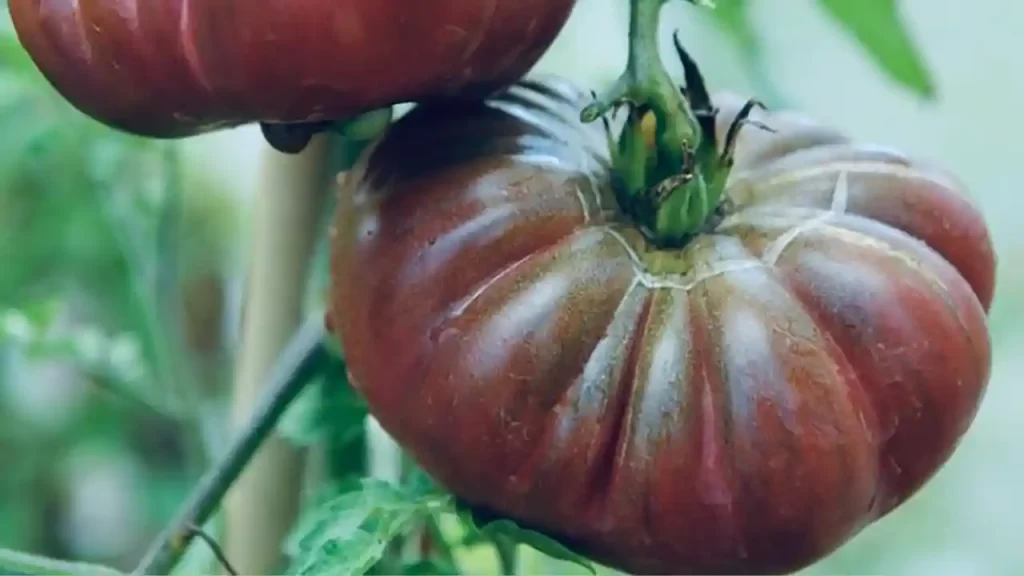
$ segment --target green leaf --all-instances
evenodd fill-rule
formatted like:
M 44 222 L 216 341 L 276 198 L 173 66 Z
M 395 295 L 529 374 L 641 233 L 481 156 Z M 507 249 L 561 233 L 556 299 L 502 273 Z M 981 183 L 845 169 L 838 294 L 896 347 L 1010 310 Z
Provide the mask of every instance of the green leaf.
M 0 549 L 0 574 L 14 574 L 32 576 L 119 576 L 123 573 L 105 566 L 83 563 L 69 562 L 7 549 Z
M 340 576 L 365 574 L 383 557 L 389 543 L 414 528 L 417 521 L 449 506 L 450 498 L 446 495 L 433 491 L 422 492 L 399 488 L 382 481 L 371 479 L 361 479 L 350 489 L 331 498 L 323 499 L 302 518 L 286 543 L 286 551 L 293 559 L 291 573 L 303 576 Z
M 730 38 L 737 47 L 747 75 L 753 83 L 761 100 L 772 108 L 784 105 L 783 98 L 767 73 L 767 66 L 762 56 L 761 41 L 750 19 L 750 0 L 717 0 L 711 9 L 701 9 L 701 13 L 707 15 L 715 25 Z
M 527 545 L 555 559 L 575 564 L 596 575 L 597 572 L 592 562 L 551 537 L 539 532 L 521 527 L 512 520 L 507 518 L 499 518 L 460 503 L 459 507 L 460 517 L 469 525 L 470 531 L 469 540 L 474 543 L 486 539 L 494 541 L 504 538 L 514 543 Z
M 919 96 L 930 100 L 936 97 L 936 88 L 924 60 L 904 26 L 896 0 L 818 0 L 821 7 L 857 40 L 876 64 L 895 81 Z

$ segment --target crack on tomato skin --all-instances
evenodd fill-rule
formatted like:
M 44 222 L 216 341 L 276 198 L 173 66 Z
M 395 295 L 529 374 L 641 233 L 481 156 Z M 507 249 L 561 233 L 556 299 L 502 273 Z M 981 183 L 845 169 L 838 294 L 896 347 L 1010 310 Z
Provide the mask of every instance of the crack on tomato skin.
M 973 341 L 970 331 L 961 318 L 947 286 L 935 273 L 930 270 L 930 266 L 903 250 L 876 236 L 844 226 L 842 222 L 836 221 L 836 216 L 831 212 L 813 220 L 818 224 L 802 228 L 801 233 L 813 230 L 841 242 L 875 250 L 898 261 L 910 270 L 923 278 L 934 294 L 940 297 L 956 319 L 959 326 L 968 339 Z M 844 213 L 845 217 L 861 218 L 877 224 L 886 229 L 921 243 L 924 248 L 934 251 L 930 246 L 909 233 L 884 222 L 854 214 Z M 780 249 L 771 266 L 776 266 L 778 260 L 783 256 Z M 787 240 L 787 245 L 795 241 L 798 235 L 794 235 Z M 949 264 L 941 254 L 935 252 L 938 258 Z M 790 231 L 801 226 L 797 224 Z M 954 267 L 954 271 L 959 274 L 959 270 Z M 747 221 L 756 224 L 751 219 Z
M 859 165 L 880 164 L 911 167 L 915 164 L 909 156 L 899 150 L 891 147 L 874 144 L 854 143 L 847 140 L 788 152 L 787 154 L 766 160 L 735 175 L 729 183 L 730 196 L 746 205 L 752 203 L 758 195 L 758 189 L 765 182 L 773 182 L 779 178 L 786 178 L 789 173 L 811 170 L 814 175 L 814 167 L 840 165 L 844 163 L 854 163 Z
M 884 422 L 872 396 L 868 396 L 877 424 L 877 439 L 879 454 L 878 492 L 872 502 L 871 517 L 876 519 L 886 514 L 914 492 L 907 492 L 908 485 L 902 477 L 902 469 L 893 456 L 892 451 L 902 449 L 891 444 L 901 425 L 900 415 L 914 420 L 927 413 L 936 413 L 935 396 L 931 386 L 914 375 L 913 367 L 907 367 L 911 372 L 911 379 L 922 384 L 912 390 L 904 390 L 895 400 L 903 402 L 887 408 L 892 413 Z M 862 247 L 875 251 L 882 258 L 887 258 L 896 266 L 906 266 L 906 276 L 917 279 L 913 283 L 922 293 L 926 289 L 930 294 L 923 297 L 944 308 L 944 313 L 958 328 L 963 341 L 970 344 L 972 354 L 978 367 L 984 365 L 984 359 L 977 358 L 978 351 L 972 333 L 966 325 L 949 290 L 928 264 L 897 248 L 885 241 L 858 231 L 850 231 L 875 241 L 860 243 Z M 844 339 L 845 344 L 837 344 L 837 348 L 853 367 L 862 389 L 866 390 L 867 382 L 876 384 L 871 388 L 883 392 L 888 385 L 897 383 L 902 380 L 869 378 L 849 360 L 854 346 L 861 341 Z M 813 305 L 810 294 L 794 283 L 794 292 L 816 320 L 824 325 L 826 310 Z M 889 358 L 898 357 L 906 350 L 913 350 L 915 346 L 876 347 Z M 907 319 L 910 328 L 905 329 L 921 335 L 920 320 L 916 315 Z M 872 356 L 871 366 L 884 365 L 885 361 L 877 356 L 875 347 L 869 347 L 868 351 Z M 916 241 L 906 233 L 869 219 L 886 230 L 891 230 Z M 935 253 L 937 261 L 949 264 L 941 256 Z M 853 325 L 843 326 L 847 331 L 857 326 Z M 932 251 L 922 242 L 922 248 Z M 944 420 L 938 426 L 947 426 Z M 825 332 L 834 340 L 831 332 Z M 938 413 L 943 414 L 940 404 Z
M 944 290 L 948 290 L 943 282 L 929 270 L 927 265 L 883 239 L 871 234 L 851 228 L 842 220 L 849 218 L 866 220 L 920 243 L 930 250 L 934 250 L 918 238 L 903 230 L 884 222 L 857 214 L 846 212 L 839 215 L 831 211 L 807 220 L 802 219 L 778 236 L 761 254 L 768 253 L 772 245 L 794 230 L 799 228 L 801 234 L 790 234 L 783 248 L 787 248 L 802 234 L 813 231 L 844 243 L 877 250 L 900 261 L 917 273 L 931 278 L 933 282 Z M 771 225 L 772 218 L 781 219 L 800 219 L 805 211 L 818 211 L 819 209 L 799 206 L 775 207 L 768 206 L 758 209 L 752 208 L 737 214 L 723 225 L 719 232 L 730 233 L 733 228 L 746 225 L 762 228 Z M 765 261 L 765 266 L 776 266 L 778 261 L 783 255 L 781 249 L 776 248 L 770 265 Z M 784 212 L 782 216 L 763 211 L 772 208 L 777 208 Z M 811 226 L 802 226 L 807 221 L 813 221 L 817 224 Z M 948 263 L 942 255 L 936 252 L 937 257 Z M 768 259 L 762 256 L 762 260 Z
M 818 216 L 804 221 L 789 229 L 771 243 L 763 252 L 761 258 L 767 266 L 774 267 L 785 250 L 802 234 L 813 229 L 829 225 L 838 217 L 846 213 L 849 200 L 849 189 L 847 171 L 840 171 L 838 178 L 832 192 L 831 204 L 829 209 Z
M 679 273 L 653 273 L 638 252 L 622 233 L 610 225 L 599 227 L 604 233 L 609 235 L 621 245 L 633 264 L 635 273 L 639 282 L 649 289 L 672 289 L 688 292 L 707 281 L 718 276 L 766 266 L 756 259 L 730 259 L 716 261 L 711 265 L 692 273 L 683 274 Z
M 592 219 L 592 210 L 589 203 L 586 198 L 580 184 L 575 184 L 573 187 L 574 192 L 580 204 L 581 210 L 583 214 L 583 220 L 584 224 L 590 223 Z M 596 198 L 596 193 L 595 198 L 599 214 L 600 212 L 600 202 Z
M 733 213 L 740 213 L 747 210 L 771 206 L 780 200 L 785 201 L 788 195 L 799 189 L 796 184 L 833 173 L 845 172 L 852 177 L 864 175 L 873 176 L 886 176 L 913 181 L 925 182 L 947 190 L 971 204 L 971 198 L 962 193 L 963 186 L 948 174 L 914 165 L 907 159 L 898 162 L 889 157 L 864 160 L 852 159 L 825 160 L 805 166 L 788 167 L 781 170 L 773 170 L 775 164 L 782 163 L 790 157 L 779 157 L 772 163 L 748 170 L 728 183 L 726 193 L 734 202 L 737 208 Z M 794 208 L 804 206 L 806 201 L 800 198 L 799 204 L 788 203 L 783 204 Z M 865 152 L 860 148 L 849 148 L 849 154 Z M 836 147 L 841 150 L 850 147 L 849 142 Z M 852 198 L 854 194 L 850 190 L 847 197 Z
M 915 180 L 921 180 L 932 183 L 949 190 L 958 191 L 961 187 L 951 178 L 943 174 L 932 171 L 927 172 L 915 166 L 875 160 L 869 161 L 837 161 L 822 163 L 814 166 L 789 170 L 766 180 L 759 185 L 763 189 L 770 189 L 776 187 L 780 190 L 785 190 L 785 185 L 833 172 L 846 172 L 852 174 L 864 174 L 892 176 Z
M 575 233 L 559 238 L 549 245 L 541 247 L 531 252 L 519 259 L 506 265 L 487 277 L 470 291 L 469 295 L 452 303 L 447 312 L 443 314 L 443 318 L 432 332 L 442 332 L 446 324 L 461 315 L 481 297 L 489 289 L 500 281 L 533 262 L 544 259 L 565 246 L 562 245 L 578 240 L 581 231 L 577 229 Z

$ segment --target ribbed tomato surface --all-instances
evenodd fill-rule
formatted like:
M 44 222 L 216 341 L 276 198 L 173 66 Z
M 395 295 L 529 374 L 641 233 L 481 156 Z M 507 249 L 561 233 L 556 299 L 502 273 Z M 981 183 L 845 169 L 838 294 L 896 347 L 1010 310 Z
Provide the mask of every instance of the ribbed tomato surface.
M 150 137 L 180 137 L 250 122 L 307 122 L 344 119 L 389 104 L 452 94 L 484 93 L 514 82 L 531 68 L 554 40 L 572 12 L 574 0 L 8 0 L 9 9 L 20 40 L 41 71 L 65 98 L 85 113 L 116 128 Z
M 678 250 L 660 250 L 644 239 L 617 204 L 610 186 L 608 153 L 602 129 L 576 120 L 587 96 L 562 81 L 526 81 L 476 107 L 422 106 L 399 121 L 342 183 L 335 235 L 329 323 L 342 340 L 353 379 L 379 421 L 444 485 L 475 506 L 516 519 L 614 567 L 634 573 L 778 573 L 800 569 L 827 554 L 914 494 L 948 459 L 976 413 L 989 376 L 991 350 L 985 315 L 993 294 L 995 259 L 984 220 L 955 179 L 896 151 L 855 142 L 794 112 L 754 112 L 773 132 L 745 126 L 727 191 L 730 205 L 720 225 Z M 719 133 L 724 133 L 744 101 L 720 95 Z

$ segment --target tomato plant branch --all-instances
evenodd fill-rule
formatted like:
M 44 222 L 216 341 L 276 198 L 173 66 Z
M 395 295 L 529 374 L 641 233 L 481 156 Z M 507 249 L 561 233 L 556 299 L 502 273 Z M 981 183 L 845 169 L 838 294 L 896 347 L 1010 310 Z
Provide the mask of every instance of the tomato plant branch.
M 201 480 L 173 519 L 148 550 L 133 574 L 137 576 L 167 574 L 176 566 L 196 535 L 194 527 L 203 525 L 219 507 L 229 489 L 239 477 L 265 440 L 271 433 L 285 410 L 317 373 L 322 362 L 329 361 L 329 353 L 323 345 L 325 334 L 321 314 L 312 317 L 298 330 L 279 356 L 268 375 L 264 396 L 252 415 L 244 430 L 234 441 L 226 453 Z
M 262 397 L 266 375 L 283 347 L 302 321 L 313 258 L 330 189 L 330 139 L 325 133 L 314 137 L 302 152 L 296 155 L 282 154 L 265 146 L 261 152 L 258 181 L 249 242 L 250 263 L 246 284 L 240 348 L 234 362 L 231 415 L 233 425 L 240 426 L 249 421 L 252 410 Z M 277 573 L 285 560 L 282 543 L 299 513 L 306 453 L 281 437 L 269 437 L 225 498 L 223 510 L 226 524 L 224 539 L 225 549 L 241 572 L 247 574 Z

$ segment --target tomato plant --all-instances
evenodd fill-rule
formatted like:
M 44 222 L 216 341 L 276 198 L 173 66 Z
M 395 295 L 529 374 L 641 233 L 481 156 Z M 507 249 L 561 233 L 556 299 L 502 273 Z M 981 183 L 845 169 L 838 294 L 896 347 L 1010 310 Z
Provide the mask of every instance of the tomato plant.
M 331 153 L 359 160 L 342 181 L 333 240 L 327 323 L 314 311 L 269 368 L 261 361 L 280 338 L 243 347 L 237 396 L 249 410 L 248 388 L 264 377 L 267 390 L 244 427 L 143 555 L 134 573 L 171 573 L 198 537 L 230 574 L 237 572 L 209 533 L 225 496 L 274 430 L 301 448 L 316 447 L 311 476 L 322 489 L 307 495 L 299 523 L 276 505 L 300 493 L 295 474 L 278 486 L 261 480 L 298 469 L 290 453 L 254 467 L 263 477 L 227 506 L 227 533 L 250 574 L 277 569 L 280 534 L 291 528 L 283 548 L 295 574 L 461 573 L 459 553 L 492 544 L 501 573 L 517 573 L 516 544 L 590 568 L 590 558 L 632 573 L 780 573 L 808 566 L 908 500 L 948 461 L 973 419 L 988 383 L 991 351 L 986 316 L 993 300 L 996 260 L 985 222 L 955 177 L 898 151 L 853 140 L 810 118 L 725 92 L 711 97 L 699 70 L 676 38 L 684 83 L 676 86 L 656 51 L 659 12 L 669 0 L 630 0 L 628 67 L 604 95 L 592 94 L 557 77 L 522 79 L 566 23 L 575 0 L 461 1 L 269 0 L 254 8 L 238 0 L 12 0 L 8 3 L 20 41 L 45 78 L 76 108 L 118 130 L 159 138 L 179 138 L 246 123 L 259 123 L 267 140 L 281 151 L 300 151 L 315 132 L 331 129 L 343 146 L 309 155 L 309 175 L 326 166 Z M 819 0 L 896 80 L 930 98 L 936 87 L 902 31 L 894 1 L 864 6 Z M 251 235 L 278 247 L 317 235 L 312 219 L 291 219 L 289 213 L 320 214 L 316 185 L 291 171 L 287 171 L 303 192 L 255 212 L 271 216 Z M 17 572 L 120 573 L 111 569 L 41 558 L 0 548 L 0 566 Z M 277 312 L 302 305 L 283 287 L 246 319 L 253 334 L 268 335 Z M 743 1 L 713 14 L 752 57 L 755 45 Z M 262 259 L 255 277 L 306 280 L 306 274 L 261 264 L 305 259 L 305 248 Z M 391 120 L 391 103 L 420 103 L 359 155 L 362 146 Z
M 192 2 L 181 0 L 10 0 L 9 7 L 19 38 L 43 74 L 70 103 L 91 116 L 121 130 L 152 137 L 180 137 L 250 122 L 295 123 L 340 120 L 395 103 L 448 95 L 473 97 L 515 81 L 530 69 L 562 29 L 576 0 L 500 0 L 492 2 L 466 2 L 458 0 L 270 0 L 255 4 L 245 0 L 215 0 Z
M 718 203 L 710 188 L 689 188 L 696 174 L 687 172 L 671 213 L 662 191 L 653 202 L 622 194 L 611 167 L 639 156 L 641 169 L 657 163 L 649 146 L 609 148 L 603 129 L 578 119 L 589 97 L 559 79 L 525 81 L 477 106 L 421 106 L 397 122 L 346 178 L 341 188 L 334 246 L 330 323 L 343 342 L 353 381 L 382 425 L 441 483 L 467 502 L 553 536 L 588 556 L 631 573 L 780 573 L 806 567 L 906 500 L 945 462 L 973 419 L 989 377 L 990 345 L 985 316 L 993 294 L 995 258 L 985 222 L 954 179 L 897 151 L 857 142 L 794 112 L 766 111 L 726 93 L 704 102 L 700 77 L 689 61 L 687 90 L 712 145 L 713 161 L 730 168 Z

